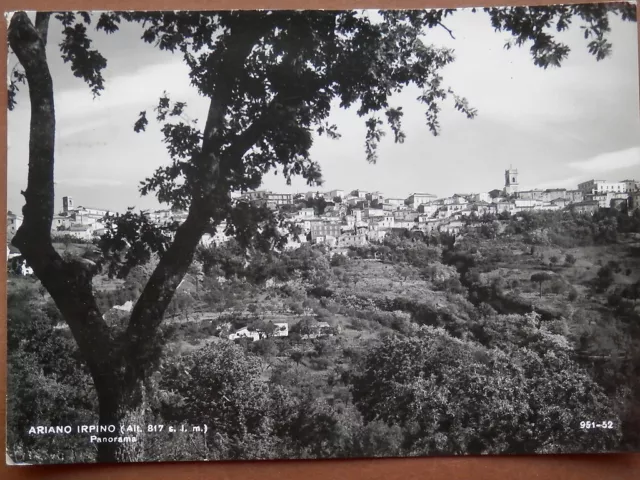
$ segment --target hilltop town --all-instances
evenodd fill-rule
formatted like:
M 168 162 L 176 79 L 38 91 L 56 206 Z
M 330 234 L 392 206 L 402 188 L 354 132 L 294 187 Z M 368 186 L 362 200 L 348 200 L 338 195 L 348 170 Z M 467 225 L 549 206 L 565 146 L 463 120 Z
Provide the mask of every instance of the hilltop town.
M 526 211 L 550 211 L 571 210 L 578 213 L 591 214 L 602 208 L 613 208 L 630 213 L 639 207 L 640 181 L 633 180 L 611 181 L 594 179 L 578 184 L 576 189 L 546 189 L 520 190 L 517 170 L 509 167 L 504 174 L 504 187 L 489 192 L 466 194 L 457 193 L 440 199 L 434 194 L 414 192 L 404 198 L 390 197 L 379 191 L 351 190 L 311 191 L 297 194 L 254 191 L 237 196 L 237 200 L 265 206 L 283 213 L 289 223 L 299 226 L 303 233 L 296 238 L 290 238 L 288 248 L 296 248 L 306 242 L 325 244 L 330 247 L 346 248 L 383 240 L 386 234 L 392 231 L 418 231 L 424 233 L 439 232 L 458 234 L 469 221 L 486 215 L 507 216 Z M 104 217 L 109 213 L 109 209 L 75 206 L 72 197 L 64 196 L 62 211 L 52 219 L 52 237 L 70 237 L 87 242 L 105 233 Z M 160 224 L 184 221 L 187 212 L 165 209 L 147 212 L 151 221 Z M 226 242 L 226 224 L 222 223 L 214 235 L 205 235 L 201 242 L 206 245 Z M 9 212 L 7 230 L 9 240 L 22 223 L 22 216 Z

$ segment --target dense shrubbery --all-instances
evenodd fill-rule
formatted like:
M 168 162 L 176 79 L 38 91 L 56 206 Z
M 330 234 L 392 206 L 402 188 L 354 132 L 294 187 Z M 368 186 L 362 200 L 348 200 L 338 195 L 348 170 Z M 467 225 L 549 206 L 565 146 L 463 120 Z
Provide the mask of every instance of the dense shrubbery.
M 578 276 L 587 261 L 550 244 L 585 245 L 618 241 L 620 235 L 636 227 L 636 220 L 603 213 L 592 218 L 568 214 L 546 213 L 486 219 L 487 228 L 452 243 L 449 238 L 391 235 L 382 243 L 349 250 L 348 255 L 328 255 L 327 248 L 307 245 L 294 251 L 242 254 L 235 244 L 200 249 L 195 263 L 166 313 L 173 321 L 164 325 L 157 346 L 169 345 L 148 388 L 149 415 L 154 422 L 208 424 L 208 434 L 178 437 L 156 436 L 145 439 L 145 455 L 149 460 L 404 455 L 443 453 L 564 452 L 624 448 L 638 445 L 640 383 L 637 373 L 640 363 L 640 322 L 637 310 L 640 282 L 622 261 L 595 257 L 590 275 Z M 84 439 L 27 436 L 26 425 L 95 423 L 95 399 L 91 395 L 90 380 L 55 306 L 33 279 L 14 278 L 9 289 L 9 438 L 14 459 L 48 461 L 89 460 L 93 455 Z M 223 340 L 228 331 L 245 326 L 268 331 L 264 315 L 271 308 L 296 316 L 288 338 L 267 338 L 256 342 Z M 148 269 L 136 267 L 116 289 L 99 294 L 102 310 L 136 299 L 148 275 Z M 620 420 L 619 428 L 606 432 L 582 431 L 574 422 L 595 417 Z M 500 273 L 521 264 L 527 273 L 514 280 Z M 329 338 L 314 338 L 318 321 L 329 322 Z M 499 220 L 507 228 L 494 239 L 494 227 Z M 572 235 L 561 236 L 555 225 L 564 223 Z M 565 306 L 555 310 L 544 302 L 565 301 Z M 205 307 L 211 316 L 193 321 Z
M 92 388 L 92 381 L 79 357 L 76 346 L 68 330 L 54 328 L 59 316 L 56 308 L 38 298 L 36 282 L 20 279 L 18 284 L 9 285 L 7 312 L 8 333 L 7 346 L 7 388 L 10 393 L 7 400 L 7 451 L 15 461 L 40 463 L 93 461 L 93 456 L 84 438 L 71 435 L 28 435 L 30 426 L 95 424 L 97 399 Z
M 543 332 L 524 318 L 512 317 L 498 320 L 498 331 L 485 337 L 485 345 L 453 338 L 443 330 L 424 327 L 418 336 L 406 339 L 390 338 L 368 353 L 361 369 L 351 376 L 354 401 L 367 420 L 381 420 L 391 426 L 401 426 L 405 453 L 411 455 L 458 453 L 500 453 L 597 451 L 617 447 L 620 435 L 619 431 L 592 432 L 581 430 L 578 425 L 580 419 L 593 417 L 617 420 L 616 411 L 599 386 L 569 358 L 567 342 L 563 337 Z M 524 347 L 533 339 L 518 339 L 530 336 L 541 345 L 535 349 Z
M 506 225 L 504 235 L 524 235 L 529 242 L 541 242 L 545 240 L 552 244 L 567 248 L 581 246 L 614 243 L 618 241 L 619 235 L 632 232 L 640 232 L 640 212 L 637 211 L 631 216 L 613 209 L 602 209 L 591 215 L 565 211 L 555 212 L 521 212 L 510 218 Z

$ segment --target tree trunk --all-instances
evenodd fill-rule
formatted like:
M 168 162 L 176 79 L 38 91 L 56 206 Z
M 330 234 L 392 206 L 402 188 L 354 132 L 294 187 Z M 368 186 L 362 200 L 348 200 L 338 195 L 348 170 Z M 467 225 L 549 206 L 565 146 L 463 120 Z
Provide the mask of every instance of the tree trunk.
M 130 425 L 145 428 L 146 401 L 144 384 L 159 352 L 156 337 L 166 309 L 192 262 L 197 245 L 214 215 L 227 214 L 222 211 L 216 213 L 216 202 L 227 195 L 226 190 L 217 188 L 226 180 L 220 177 L 220 146 L 216 134 L 224 125 L 225 114 L 231 97 L 232 85 L 224 80 L 218 82 L 213 90 L 201 151 L 191 161 L 198 169 L 201 178 L 193 179 L 195 188 L 187 218 L 178 228 L 173 243 L 162 257 L 133 309 L 126 331 L 117 337 L 103 319 L 93 293 L 92 278 L 96 271 L 96 264 L 79 260 L 63 260 L 52 246 L 51 229 L 54 210 L 54 170 L 55 118 L 53 84 L 46 56 L 46 43 L 50 13 L 37 12 L 35 26 L 24 11 L 12 15 L 8 33 L 10 46 L 24 69 L 28 84 L 31 107 L 28 184 L 25 193 L 24 219 L 12 242 L 21 252 L 52 297 L 69 326 L 83 358 L 87 362 L 98 396 L 100 426 L 115 426 L 115 431 L 96 434 L 107 439 L 98 444 L 98 462 L 131 462 L 143 460 L 145 432 L 128 435 L 119 428 Z M 242 31 L 230 45 L 221 68 L 230 79 L 243 68 L 244 60 L 261 34 L 259 30 Z M 238 161 L 261 133 L 259 122 L 229 148 L 233 154 L 228 161 Z M 136 443 L 119 442 L 119 437 L 136 436 Z
M 10 46 L 24 69 L 28 84 L 31 112 L 29 146 L 29 170 L 27 187 L 25 192 L 24 221 L 12 241 L 33 269 L 35 274 L 50 294 L 68 324 L 82 356 L 87 363 L 98 395 L 100 423 L 104 425 L 119 425 L 122 421 L 139 425 L 144 404 L 140 382 L 130 382 L 128 387 L 113 374 L 125 370 L 114 368 L 114 360 L 118 355 L 112 332 L 103 320 L 93 293 L 92 280 L 95 265 L 78 260 L 64 261 L 53 247 L 50 233 L 54 207 L 54 177 L 55 113 L 52 81 L 46 55 L 46 39 L 50 14 L 39 12 L 36 16 L 35 27 L 25 12 L 17 12 L 12 16 L 8 33 Z M 141 444 L 126 444 L 106 443 L 99 445 L 99 459 L 106 461 L 132 461 L 141 459 Z
M 99 401 L 99 422 L 101 426 L 114 426 L 114 432 L 96 434 L 102 441 L 97 444 L 98 448 L 97 461 L 101 463 L 127 463 L 144 461 L 145 441 L 148 435 L 146 411 L 147 407 L 145 388 L 141 380 L 127 383 L 120 379 L 112 377 L 96 386 L 98 391 Z M 126 432 L 129 426 L 141 428 L 142 432 Z M 136 441 L 126 441 L 134 437 Z

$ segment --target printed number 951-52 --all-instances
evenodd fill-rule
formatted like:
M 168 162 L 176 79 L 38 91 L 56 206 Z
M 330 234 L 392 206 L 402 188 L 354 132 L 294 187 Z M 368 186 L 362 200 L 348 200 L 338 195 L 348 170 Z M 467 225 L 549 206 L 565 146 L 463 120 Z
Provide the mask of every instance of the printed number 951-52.
M 591 429 L 596 428 L 609 429 L 613 429 L 614 427 L 613 421 L 604 421 L 597 423 L 599 422 L 589 421 L 581 421 L 580 424 L 580 428 L 583 429 Z

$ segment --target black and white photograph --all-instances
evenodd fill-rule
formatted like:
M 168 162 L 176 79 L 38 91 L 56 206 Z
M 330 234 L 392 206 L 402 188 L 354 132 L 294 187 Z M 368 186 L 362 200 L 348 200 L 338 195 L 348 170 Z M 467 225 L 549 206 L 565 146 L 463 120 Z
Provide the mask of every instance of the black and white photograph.
M 640 452 L 640 126 L 636 3 L 585 4 L 413 10 L 19 11 L 7 13 L 7 423 L 6 462 L 13 465 L 95 463 Z

